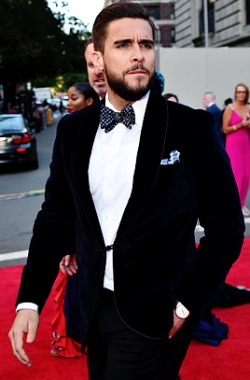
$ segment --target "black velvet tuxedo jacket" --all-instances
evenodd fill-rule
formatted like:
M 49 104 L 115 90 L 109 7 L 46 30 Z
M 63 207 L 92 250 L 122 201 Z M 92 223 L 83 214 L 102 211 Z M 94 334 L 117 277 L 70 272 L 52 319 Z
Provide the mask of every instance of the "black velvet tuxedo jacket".
M 132 192 L 120 224 L 113 248 L 114 288 L 116 308 L 121 318 L 130 328 L 147 337 L 157 339 L 167 336 L 172 324 L 175 299 L 180 300 L 191 312 L 190 325 L 194 326 L 216 297 L 233 262 L 238 258 L 243 240 L 244 224 L 237 189 L 227 155 L 214 133 L 212 114 L 171 102 L 166 103 L 165 99 L 152 90 L 149 99 L 142 129 L 134 176 Z M 98 311 L 103 285 L 106 251 L 101 229 L 89 189 L 88 176 L 89 159 L 96 132 L 99 124 L 100 102 L 65 117 L 60 121 L 54 146 L 50 177 L 47 182 L 45 200 L 35 222 L 27 264 L 24 268 L 17 302 L 33 302 L 38 304 L 41 312 L 58 272 L 59 261 L 66 254 L 75 254 L 71 244 L 74 240 L 76 215 L 80 222 L 82 231 L 81 251 L 78 258 L 80 265 L 80 282 L 82 322 L 82 343 L 86 341 Z M 206 231 L 196 251 L 194 235 L 197 218 Z M 170 153 L 175 150 L 180 151 L 180 162 L 170 165 L 161 165 L 162 160 L 170 157 Z

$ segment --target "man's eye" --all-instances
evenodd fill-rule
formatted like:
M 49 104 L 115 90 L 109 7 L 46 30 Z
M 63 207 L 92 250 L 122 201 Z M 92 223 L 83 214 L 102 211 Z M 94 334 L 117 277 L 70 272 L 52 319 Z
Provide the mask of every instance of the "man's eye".
M 142 47 L 147 49 L 151 49 L 152 47 L 150 44 L 146 43 L 141 45 L 143 46 Z
M 126 48 L 127 46 L 127 44 L 126 43 L 118 45 L 118 48 Z

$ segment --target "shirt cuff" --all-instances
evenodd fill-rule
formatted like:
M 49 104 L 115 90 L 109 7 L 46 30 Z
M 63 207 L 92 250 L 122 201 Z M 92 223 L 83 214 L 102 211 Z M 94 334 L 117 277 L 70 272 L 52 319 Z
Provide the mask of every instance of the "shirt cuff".
M 18 304 L 16 309 L 16 313 L 17 312 L 22 309 L 28 309 L 33 310 L 38 312 L 38 305 L 35 304 L 30 302 L 25 302 Z

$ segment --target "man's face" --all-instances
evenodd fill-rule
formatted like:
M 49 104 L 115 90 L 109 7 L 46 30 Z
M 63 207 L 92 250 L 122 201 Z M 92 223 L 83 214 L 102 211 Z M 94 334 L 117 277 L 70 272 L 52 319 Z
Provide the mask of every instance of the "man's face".
M 208 106 L 212 101 L 212 100 L 211 96 L 208 95 L 210 94 L 204 94 L 203 101 L 203 105 L 206 110 Z
M 106 86 L 105 79 L 103 73 L 103 71 L 97 69 L 93 64 L 91 56 L 94 50 L 94 48 L 93 43 L 90 43 L 87 47 L 86 51 L 85 52 L 85 60 L 86 58 L 87 67 L 89 82 L 92 87 L 102 99 L 106 92 Z
M 153 82 L 154 75 L 155 57 L 154 45 L 152 31 L 151 27 L 148 21 L 141 19 L 124 18 L 112 21 L 108 26 L 108 30 L 107 37 L 105 41 L 104 54 L 99 54 L 100 58 L 100 64 L 99 68 L 104 68 L 104 73 L 106 80 L 108 91 L 127 101 L 136 101 L 146 94 Z

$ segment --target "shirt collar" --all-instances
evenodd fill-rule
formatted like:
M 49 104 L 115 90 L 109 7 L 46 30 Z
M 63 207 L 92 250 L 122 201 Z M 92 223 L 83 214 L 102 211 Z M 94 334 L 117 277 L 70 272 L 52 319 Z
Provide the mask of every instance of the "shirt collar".
M 215 104 L 215 102 L 211 102 L 209 103 L 207 108 Z
M 132 105 L 133 108 L 135 113 L 135 121 L 137 125 L 141 128 L 142 128 L 144 118 L 148 100 L 150 92 L 149 90 L 143 97 L 134 103 Z M 105 97 L 105 105 L 111 109 L 115 112 L 119 112 L 110 102 L 108 98 L 108 94 L 106 94 Z

